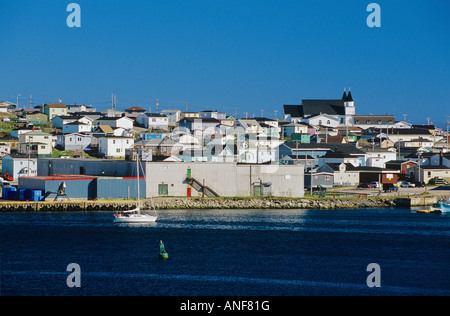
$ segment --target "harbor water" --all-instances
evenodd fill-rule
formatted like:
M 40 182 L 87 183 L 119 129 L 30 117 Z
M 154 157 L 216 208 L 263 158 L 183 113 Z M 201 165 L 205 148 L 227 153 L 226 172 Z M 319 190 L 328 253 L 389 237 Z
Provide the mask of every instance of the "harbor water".
M 450 214 L 419 214 L 410 209 L 360 209 L 356 210 L 171 210 L 159 212 L 159 222 L 151 224 L 113 224 L 113 212 L 75 213 L 0 213 L 0 295 L 134 295 L 157 296 L 292 296 L 315 295 L 450 295 Z M 72 271 L 66 267 L 73 263 L 79 266 L 79 287 L 69 287 L 67 282 Z M 373 271 L 367 269 L 373 262 L 380 267 L 377 276 L 381 287 L 369 287 L 367 281 Z M 158 259 L 160 239 L 163 243 L 170 259 L 162 261 Z

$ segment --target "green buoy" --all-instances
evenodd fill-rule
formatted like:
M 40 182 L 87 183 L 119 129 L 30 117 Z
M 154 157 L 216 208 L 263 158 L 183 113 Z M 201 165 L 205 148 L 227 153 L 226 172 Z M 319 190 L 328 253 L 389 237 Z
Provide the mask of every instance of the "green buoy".
M 159 244 L 160 251 L 158 256 L 160 260 L 166 260 L 170 257 L 168 257 L 168 253 L 165 251 L 165 247 L 163 241 L 162 243 L 162 239 Z

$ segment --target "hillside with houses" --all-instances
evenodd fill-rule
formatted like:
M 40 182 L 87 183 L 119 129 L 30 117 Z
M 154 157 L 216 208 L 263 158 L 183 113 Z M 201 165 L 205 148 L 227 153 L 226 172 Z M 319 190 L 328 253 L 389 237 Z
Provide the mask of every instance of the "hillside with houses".
M 188 163 L 230 163 L 238 165 L 280 165 L 299 166 L 304 168 L 304 187 L 358 186 L 373 182 L 396 185 L 406 182 L 432 183 L 450 181 L 450 158 L 448 129 L 441 129 L 431 125 L 415 125 L 404 120 L 399 120 L 393 115 L 357 115 L 356 104 L 350 91 L 345 91 L 342 97 L 333 100 L 325 99 L 304 99 L 299 105 L 281 105 L 283 118 L 255 117 L 239 117 L 215 110 L 207 110 L 196 112 L 184 112 L 176 108 L 153 113 L 139 106 L 132 106 L 121 111 L 114 108 L 101 111 L 87 105 L 68 105 L 61 103 L 47 103 L 31 108 L 17 108 L 16 104 L 5 101 L 0 103 L 0 154 L 2 158 L 2 172 L 10 175 L 15 179 L 38 175 L 38 160 L 52 158 L 75 158 L 109 160 L 133 160 L 136 150 L 140 153 L 144 162 Z

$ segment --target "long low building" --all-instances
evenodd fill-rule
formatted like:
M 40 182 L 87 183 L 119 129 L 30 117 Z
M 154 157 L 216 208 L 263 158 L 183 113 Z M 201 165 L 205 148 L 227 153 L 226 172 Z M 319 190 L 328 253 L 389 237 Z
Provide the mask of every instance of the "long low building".
M 227 197 L 236 196 L 261 196 L 304 197 L 304 170 L 302 165 L 243 164 L 229 163 L 209 163 L 193 162 L 189 163 L 169 162 L 144 162 L 141 167 L 140 175 L 146 174 L 145 186 L 141 191 L 142 196 L 150 197 L 163 196 L 223 196 Z M 38 159 L 38 176 L 69 175 L 82 175 L 87 176 L 121 178 L 136 177 L 136 163 L 132 161 L 77 159 L 49 159 Z M 88 197 L 103 198 L 96 193 L 89 192 Z M 122 198 L 127 198 L 129 192 L 123 188 Z M 104 187 L 111 187 L 112 182 L 104 180 Z M 97 191 L 99 186 L 92 185 Z

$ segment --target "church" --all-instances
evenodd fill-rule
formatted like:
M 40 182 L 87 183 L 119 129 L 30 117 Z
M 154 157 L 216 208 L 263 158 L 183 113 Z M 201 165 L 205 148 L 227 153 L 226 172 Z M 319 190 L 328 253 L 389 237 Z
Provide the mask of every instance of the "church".
M 354 126 L 355 107 L 353 97 L 350 89 L 347 95 L 346 89 L 341 99 L 306 99 L 302 100 L 302 105 L 284 105 L 284 118 L 294 123 L 304 122 L 312 125 L 329 127 L 348 126 Z

